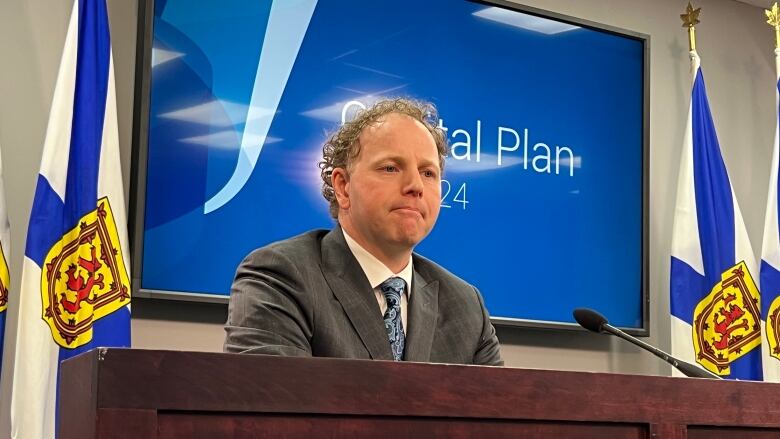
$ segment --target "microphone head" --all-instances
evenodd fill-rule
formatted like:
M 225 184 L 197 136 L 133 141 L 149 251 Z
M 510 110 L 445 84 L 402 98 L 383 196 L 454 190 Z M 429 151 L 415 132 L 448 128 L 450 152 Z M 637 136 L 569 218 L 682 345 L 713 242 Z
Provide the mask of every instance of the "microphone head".
M 599 313 L 593 310 L 586 308 L 578 308 L 573 311 L 573 315 L 576 321 L 584 328 L 590 331 L 599 333 L 603 332 L 603 326 L 608 323 L 607 319 Z

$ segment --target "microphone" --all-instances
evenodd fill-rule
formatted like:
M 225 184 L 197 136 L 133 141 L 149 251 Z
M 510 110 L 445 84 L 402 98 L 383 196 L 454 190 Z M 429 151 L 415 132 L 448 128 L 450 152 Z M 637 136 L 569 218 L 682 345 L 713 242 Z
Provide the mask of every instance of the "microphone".
M 677 369 L 686 376 L 690 377 L 703 378 L 722 379 L 721 377 L 709 371 L 690 363 L 675 358 L 661 350 L 647 343 L 636 338 L 609 324 L 606 318 L 596 311 L 586 308 L 579 308 L 574 310 L 573 315 L 576 321 L 584 328 L 590 331 L 598 333 L 602 333 L 606 332 L 628 341 L 652 353 Z

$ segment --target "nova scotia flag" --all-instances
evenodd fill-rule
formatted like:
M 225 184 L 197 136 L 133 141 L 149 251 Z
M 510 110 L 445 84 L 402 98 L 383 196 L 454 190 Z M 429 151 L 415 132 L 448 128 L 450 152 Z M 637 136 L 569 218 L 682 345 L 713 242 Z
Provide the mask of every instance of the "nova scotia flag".
M 780 337 L 780 241 L 778 205 L 778 160 L 780 137 L 780 125 L 777 112 L 775 116 L 776 128 L 770 174 L 770 179 L 764 229 L 761 259 L 760 283 L 762 294 L 762 314 L 764 325 L 763 354 L 763 367 L 764 377 L 766 381 L 780 382 L 780 348 L 778 344 Z M 779 99 L 777 91 L 780 90 L 780 49 L 775 49 L 777 79 L 775 91 L 776 99 L 775 110 L 778 110 Z
M 672 242 L 670 299 L 671 309 L 672 354 L 679 358 L 699 365 L 725 378 L 762 380 L 760 316 L 760 295 L 752 277 L 758 273 L 740 210 L 734 195 L 720 150 L 708 103 L 698 55 L 691 51 L 693 81 L 690 104 L 680 166 Z
M 54 438 L 57 424 L 56 404 L 60 362 L 87 350 L 100 346 L 130 347 L 130 286 L 128 278 L 128 249 L 125 206 L 119 155 L 113 65 L 105 0 L 75 0 L 69 24 L 49 118 L 42 158 L 30 219 L 23 263 L 19 309 L 19 319 L 11 409 L 12 437 L 18 439 Z

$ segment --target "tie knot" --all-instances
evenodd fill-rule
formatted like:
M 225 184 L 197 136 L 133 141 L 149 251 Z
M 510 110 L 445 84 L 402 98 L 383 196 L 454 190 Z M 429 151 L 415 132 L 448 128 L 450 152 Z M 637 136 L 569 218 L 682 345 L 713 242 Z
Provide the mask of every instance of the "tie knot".
M 380 284 L 380 289 L 384 295 L 387 300 L 400 303 L 400 299 L 405 289 L 406 285 L 405 280 L 399 277 L 391 277 L 386 280 Z

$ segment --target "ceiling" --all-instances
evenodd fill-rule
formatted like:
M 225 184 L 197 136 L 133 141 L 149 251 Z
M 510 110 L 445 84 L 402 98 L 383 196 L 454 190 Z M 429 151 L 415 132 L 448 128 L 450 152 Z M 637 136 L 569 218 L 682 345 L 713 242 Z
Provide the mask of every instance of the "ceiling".
M 772 4 L 777 0 L 735 0 L 743 3 L 748 4 L 759 7 L 767 9 L 771 8 Z

